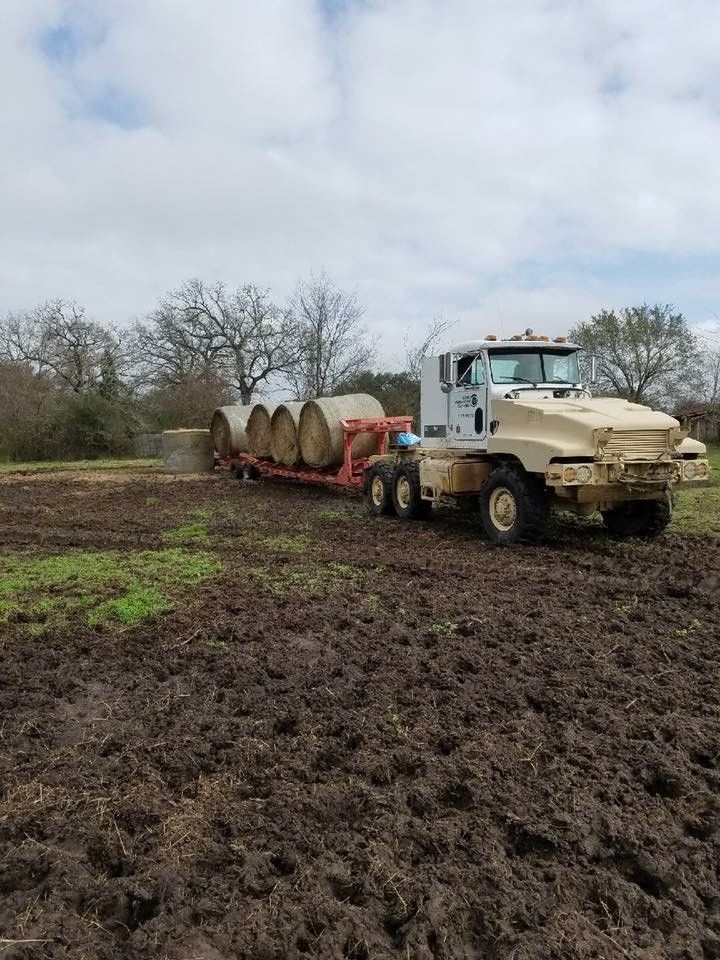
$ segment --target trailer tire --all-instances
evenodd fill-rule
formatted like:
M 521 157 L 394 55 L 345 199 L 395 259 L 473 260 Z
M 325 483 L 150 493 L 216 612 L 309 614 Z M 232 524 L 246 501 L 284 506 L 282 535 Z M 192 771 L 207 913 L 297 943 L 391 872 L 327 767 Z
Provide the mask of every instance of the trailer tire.
M 650 500 L 630 501 L 619 506 L 602 512 L 603 521 L 610 534 L 619 538 L 636 537 L 650 539 L 659 535 L 667 526 L 671 520 L 672 512 L 670 500 Z
M 419 471 L 419 464 L 414 461 L 399 464 L 395 469 L 392 478 L 392 501 L 396 515 L 402 519 L 427 519 L 430 515 L 433 505 L 429 500 L 422 500 Z
M 543 486 L 535 477 L 508 466 L 503 466 L 495 469 L 484 484 L 479 495 L 481 520 L 488 539 L 499 545 L 510 545 L 520 541 L 536 542 L 542 539 L 545 533 L 548 517 L 548 505 Z
M 381 462 L 373 465 L 367 472 L 365 480 L 365 495 L 367 508 L 369 513 L 377 516 L 393 514 L 393 499 L 392 495 L 393 479 L 393 465 Z
M 260 479 L 261 475 L 256 466 L 252 463 L 248 462 L 241 463 L 243 464 L 238 464 L 237 477 L 243 481 L 256 481 Z

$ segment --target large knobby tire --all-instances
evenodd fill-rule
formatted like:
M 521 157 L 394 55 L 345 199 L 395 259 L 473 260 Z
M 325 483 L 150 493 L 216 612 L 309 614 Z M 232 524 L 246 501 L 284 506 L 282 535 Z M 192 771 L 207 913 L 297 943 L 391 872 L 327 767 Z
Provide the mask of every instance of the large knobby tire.
M 606 511 L 602 511 L 602 516 L 606 527 L 613 536 L 624 538 L 631 537 L 652 538 L 660 534 L 667 526 L 671 520 L 672 510 L 671 505 L 668 499 L 653 500 L 629 501 L 619 506 Z
M 368 470 L 365 483 L 365 491 L 366 505 L 369 513 L 376 516 L 392 514 L 394 509 L 392 495 L 392 485 L 394 469 L 392 465 L 387 463 L 376 463 Z
M 418 462 L 411 461 L 399 464 L 395 469 L 392 482 L 392 497 L 394 509 L 397 516 L 403 519 L 425 519 L 430 515 L 432 507 L 431 501 L 422 500 Z
M 520 541 L 536 542 L 542 539 L 545 533 L 548 517 L 548 504 L 542 484 L 536 478 L 510 467 L 498 467 L 490 475 L 480 491 L 480 512 L 482 524 L 489 539 L 496 544 L 509 545 Z

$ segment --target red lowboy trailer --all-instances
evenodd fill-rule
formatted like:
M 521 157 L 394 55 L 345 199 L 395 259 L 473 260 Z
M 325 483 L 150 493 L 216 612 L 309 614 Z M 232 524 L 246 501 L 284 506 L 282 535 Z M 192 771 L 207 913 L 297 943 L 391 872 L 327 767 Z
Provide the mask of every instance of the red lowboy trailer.
M 265 477 L 299 481 L 307 483 L 349 486 L 362 486 L 364 472 L 369 465 L 368 458 L 352 459 L 352 443 L 358 434 L 373 434 L 376 438 L 376 454 L 381 455 L 391 447 L 390 434 L 412 431 L 412 416 L 386 416 L 376 418 L 343 419 L 339 421 L 343 431 L 343 463 L 338 467 L 320 469 L 303 466 L 288 468 L 269 460 L 260 459 L 246 453 L 216 460 L 216 466 L 228 468 L 238 476 L 247 479 L 256 479 Z

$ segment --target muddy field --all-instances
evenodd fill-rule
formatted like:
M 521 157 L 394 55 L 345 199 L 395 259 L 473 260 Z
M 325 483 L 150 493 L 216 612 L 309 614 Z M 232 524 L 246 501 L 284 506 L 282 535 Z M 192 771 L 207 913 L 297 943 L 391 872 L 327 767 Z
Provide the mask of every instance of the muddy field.
M 150 472 L 8 476 L 0 479 L 0 646 L 0 956 L 10 958 L 155 958 L 211 960 L 289 958 L 523 960 L 557 958 L 720 958 L 720 670 L 720 540 L 669 533 L 652 545 L 612 543 L 598 528 L 559 528 L 546 546 L 501 550 L 484 543 L 475 520 L 449 512 L 426 524 L 367 518 L 358 500 L 321 491 L 236 483 L 227 476 L 187 480 Z

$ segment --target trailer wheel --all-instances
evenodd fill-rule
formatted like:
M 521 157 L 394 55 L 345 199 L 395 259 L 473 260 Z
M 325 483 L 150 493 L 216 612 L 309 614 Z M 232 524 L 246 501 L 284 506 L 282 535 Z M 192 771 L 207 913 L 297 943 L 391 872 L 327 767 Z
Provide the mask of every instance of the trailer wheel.
M 637 537 L 650 539 L 660 534 L 667 526 L 671 520 L 672 510 L 669 500 L 630 501 L 619 506 L 602 512 L 603 520 L 607 529 L 612 535 L 620 538 Z
M 395 512 L 401 519 L 426 519 L 431 514 L 432 506 L 430 501 L 422 499 L 421 494 L 419 470 L 418 462 L 411 461 L 397 465 L 392 480 L 392 499 Z
M 381 462 L 373 465 L 368 471 L 366 476 L 365 487 L 366 504 L 369 512 L 374 515 L 390 515 L 393 511 L 392 487 L 393 475 L 393 468 L 391 464 Z
M 259 471 L 253 463 L 245 462 L 238 465 L 237 475 L 240 480 L 247 481 L 255 481 L 260 479 L 261 475 Z
M 489 539 L 496 544 L 509 545 L 520 541 L 535 542 L 543 538 L 548 520 L 548 506 L 542 484 L 533 477 L 510 467 L 499 467 L 492 472 L 480 491 L 480 511 L 483 527 Z

